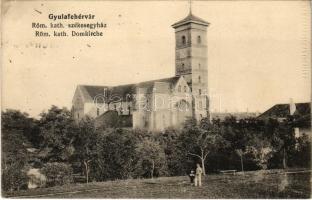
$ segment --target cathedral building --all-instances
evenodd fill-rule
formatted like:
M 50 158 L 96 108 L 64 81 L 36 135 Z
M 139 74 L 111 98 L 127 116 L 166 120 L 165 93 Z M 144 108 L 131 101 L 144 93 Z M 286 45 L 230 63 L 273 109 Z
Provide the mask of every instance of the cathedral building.
M 72 102 L 72 113 L 74 118 L 77 122 L 87 116 L 94 118 L 96 122 L 100 124 L 113 116 L 117 119 L 121 119 L 124 126 L 155 131 L 161 131 L 167 128 L 180 128 L 187 118 L 193 117 L 198 121 L 205 117 L 209 117 L 208 79 L 207 46 L 207 28 L 209 23 L 195 16 L 190 12 L 188 16 L 172 25 L 175 32 L 175 76 L 167 78 L 132 84 L 116 86 L 100 86 L 78 85 L 75 92 Z

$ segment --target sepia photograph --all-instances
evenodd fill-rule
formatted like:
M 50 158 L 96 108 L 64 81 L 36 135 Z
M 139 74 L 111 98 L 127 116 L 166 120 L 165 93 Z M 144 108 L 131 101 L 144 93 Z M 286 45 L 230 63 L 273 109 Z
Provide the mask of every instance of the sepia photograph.
M 94 0 L 3 0 L 1 6 L 1 73 L 1 198 L 47 198 L 156 199 L 311 199 L 311 189 L 311 2 L 306 0 Z

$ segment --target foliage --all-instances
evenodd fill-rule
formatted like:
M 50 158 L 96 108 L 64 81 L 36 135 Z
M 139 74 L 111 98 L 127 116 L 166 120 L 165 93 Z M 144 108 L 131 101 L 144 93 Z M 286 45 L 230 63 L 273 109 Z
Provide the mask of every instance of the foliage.
M 24 170 L 27 164 L 29 157 L 27 153 L 26 146 L 30 144 L 26 136 L 30 137 L 27 132 L 32 130 L 33 120 L 29 118 L 27 114 L 14 110 L 7 110 L 6 112 L 2 112 L 2 117 L 1 115 L 2 123 L 2 132 L 1 136 L 2 148 L 2 160 L 1 164 L 2 170 L 2 187 L 4 190 L 8 190 L 12 191 L 21 189 L 26 187 L 27 183 L 27 178 Z
M 110 130 L 106 130 L 106 133 L 101 133 L 98 139 L 97 151 L 98 153 L 97 160 L 91 164 L 93 171 L 92 175 L 94 179 L 98 181 L 119 179 L 123 179 L 130 178 L 133 170 L 134 170 L 134 159 L 136 155 L 135 148 L 137 140 L 131 132 L 123 129 L 114 129 Z
M 137 144 L 136 150 L 136 154 L 137 156 L 136 161 L 135 176 L 138 177 L 148 177 L 152 178 L 155 176 L 162 176 L 167 175 L 167 165 L 166 160 L 165 153 L 159 142 L 156 141 L 151 139 L 142 139 L 144 140 Z
M 290 159 L 289 162 L 294 167 L 303 167 L 310 168 L 311 166 L 311 140 L 308 135 L 305 134 L 303 135 L 297 139 L 295 148 L 296 150 L 295 152 Z
M 270 161 L 271 161 L 270 166 L 272 167 L 283 168 L 287 168 L 290 163 L 288 163 L 295 152 L 295 148 L 296 142 L 293 126 L 292 122 L 289 117 L 288 119 L 287 119 L 283 122 L 279 123 L 277 127 L 276 127 L 271 140 L 271 143 L 274 149 L 274 153 L 275 153 Z M 273 161 L 278 161 L 278 163 L 277 163 Z
M 152 134 L 155 136 L 153 140 L 157 140 L 164 150 L 165 155 L 168 168 L 168 175 L 173 176 L 184 175 L 188 173 L 187 166 L 183 159 L 184 155 L 182 150 L 178 148 L 178 138 L 180 134 L 180 130 L 171 129 L 167 129 L 163 132 L 160 132 L 156 134 Z
M 47 163 L 42 170 L 42 172 L 47 178 L 47 186 L 52 186 L 68 184 L 72 182 L 73 182 L 73 178 L 72 173 L 73 171 L 70 165 L 65 163 L 55 162 L 51 162 L 53 163 Z
M 30 118 L 28 114 L 27 113 L 23 113 L 17 110 L 7 109 L 6 111 L 1 113 L 2 132 L 3 131 L 12 131 L 20 134 L 24 136 L 27 141 L 31 142 L 32 146 L 36 147 L 39 141 L 40 141 L 38 125 L 37 124 L 37 120 Z
M 24 167 L 20 162 L 17 162 L 10 165 L 8 165 L 3 169 L 2 170 L 2 189 L 5 191 L 11 191 L 15 190 L 26 189 L 27 187 L 27 183 L 28 179 L 25 172 Z
M 75 136 L 78 132 L 78 128 L 72 117 L 70 112 L 65 108 L 60 109 L 55 106 L 52 106 L 47 113 L 41 113 L 41 119 L 39 120 L 40 132 L 41 138 L 42 136 L 41 148 L 50 148 L 52 149 L 50 153 L 46 159 L 51 162 L 57 161 L 62 162 L 67 161 L 73 153 L 73 143 Z
M 190 170 L 195 168 L 195 163 L 200 163 L 206 172 L 217 172 L 223 169 L 251 170 L 271 168 L 292 167 L 309 167 L 311 162 L 311 142 L 307 135 L 296 139 L 294 135 L 293 129 L 298 123 L 295 118 L 289 117 L 283 122 L 271 119 L 265 121 L 254 118 L 242 119 L 238 120 L 234 117 L 228 117 L 224 121 L 203 119 L 200 123 L 193 119 L 187 120 L 182 130 L 170 129 L 157 133 L 144 130 L 130 130 L 117 128 L 97 127 L 94 123 L 94 119 L 86 118 L 77 123 L 73 120 L 69 110 L 53 106 L 46 112 L 42 113 L 39 121 L 31 118 L 25 113 L 14 110 L 8 110 L 2 113 L 2 178 L 4 190 L 17 190 L 25 187 L 26 183 L 25 167 L 30 165 L 34 166 L 34 161 L 45 164 L 44 170 L 48 179 L 48 186 L 72 182 L 72 166 L 78 162 L 79 172 L 86 177 L 87 182 L 144 177 L 151 178 L 158 176 L 175 176 L 188 174 Z M 39 154 L 30 153 L 26 150 L 30 147 L 40 148 Z
M 217 150 L 223 143 L 223 138 L 219 134 L 219 127 L 215 125 L 211 124 L 207 120 L 203 120 L 201 124 L 197 126 L 195 119 L 191 119 L 186 122 L 185 126 L 179 138 L 180 144 L 180 150 L 184 152 L 185 156 L 192 156 L 198 159 L 202 166 L 203 170 L 203 174 L 205 175 L 205 161 L 208 155 L 213 152 Z
M 79 131 L 75 138 L 75 139 L 73 143 L 75 151 L 74 152 L 73 159 L 79 161 L 82 165 L 83 171 L 85 175 L 87 184 L 89 182 L 90 164 L 90 162 L 95 162 L 97 155 L 98 134 L 97 133 L 92 119 L 88 118 L 86 118 L 79 122 Z

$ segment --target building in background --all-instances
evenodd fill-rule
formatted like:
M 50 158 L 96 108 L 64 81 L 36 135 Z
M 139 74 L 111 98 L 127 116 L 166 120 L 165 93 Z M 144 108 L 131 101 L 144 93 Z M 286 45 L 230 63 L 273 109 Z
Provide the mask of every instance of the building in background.
M 311 102 L 303 103 L 293 103 L 291 100 L 290 104 L 277 104 L 272 107 L 260 115 L 259 114 L 258 119 L 265 120 L 271 119 L 275 119 L 281 122 L 285 120 L 289 117 L 292 116 L 293 120 L 293 124 L 295 125 L 294 131 L 296 137 L 299 137 L 305 134 L 311 137 Z
M 179 128 L 184 123 L 187 118 L 192 117 L 198 120 L 209 116 L 208 83 L 207 44 L 207 28 L 209 23 L 195 16 L 190 12 L 187 17 L 172 25 L 175 31 L 175 76 L 173 77 L 133 84 L 112 87 L 104 86 L 93 86 L 81 85 L 77 86 L 72 102 L 72 113 L 75 120 L 78 121 L 88 116 L 96 119 L 97 124 L 99 124 L 111 121 L 110 118 L 114 117 L 115 121 L 120 121 L 121 126 L 145 129 L 153 131 L 161 131 L 168 127 Z

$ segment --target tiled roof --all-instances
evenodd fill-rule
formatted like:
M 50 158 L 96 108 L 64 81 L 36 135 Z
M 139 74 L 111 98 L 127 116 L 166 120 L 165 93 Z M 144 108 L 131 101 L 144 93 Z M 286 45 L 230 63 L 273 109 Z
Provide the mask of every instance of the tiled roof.
M 260 119 L 277 118 L 286 118 L 289 114 L 290 116 L 290 109 L 289 104 L 277 104 L 257 117 Z M 311 114 L 311 103 L 296 103 L 296 110 L 294 114 L 294 115 L 298 115 L 302 117 L 306 116 Z
M 93 101 L 96 96 L 100 95 L 104 95 L 104 91 L 106 90 L 106 94 L 109 95 L 120 96 L 118 97 L 124 98 L 128 95 L 134 94 L 136 92 L 136 88 L 139 87 L 147 88 L 148 90 L 153 88 L 155 82 L 164 82 L 169 83 L 173 85 L 177 82 L 180 77 L 169 77 L 171 78 L 167 78 L 149 81 L 137 83 L 138 84 L 132 84 L 116 86 L 101 86 L 83 85 L 79 85 L 80 88 L 83 94 L 87 100 L 92 101 Z M 98 100 L 102 100 L 100 97 Z
M 208 22 L 198 17 L 193 15 L 192 13 L 188 13 L 190 14 L 185 18 L 173 24 L 172 27 L 175 27 L 191 22 L 197 23 L 207 26 L 210 24 Z

